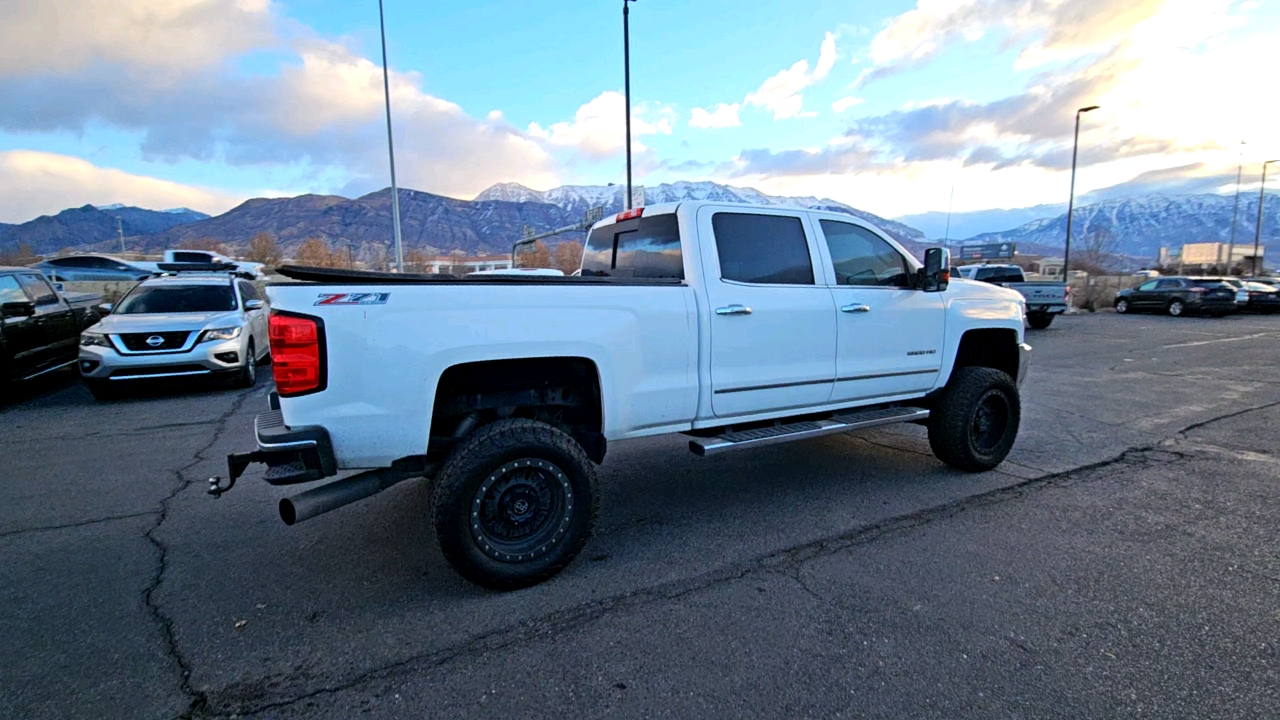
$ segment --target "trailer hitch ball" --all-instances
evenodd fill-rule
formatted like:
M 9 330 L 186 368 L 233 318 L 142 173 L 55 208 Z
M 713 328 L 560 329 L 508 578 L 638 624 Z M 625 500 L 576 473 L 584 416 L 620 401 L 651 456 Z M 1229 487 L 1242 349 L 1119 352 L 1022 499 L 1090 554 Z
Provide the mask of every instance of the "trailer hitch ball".
M 236 480 L 233 477 L 230 482 L 223 486 L 221 475 L 208 478 L 207 482 L 209 486 L 207 493 L 215 498 L 220 498 L 222 494 L 231 489 L 234 485 Z

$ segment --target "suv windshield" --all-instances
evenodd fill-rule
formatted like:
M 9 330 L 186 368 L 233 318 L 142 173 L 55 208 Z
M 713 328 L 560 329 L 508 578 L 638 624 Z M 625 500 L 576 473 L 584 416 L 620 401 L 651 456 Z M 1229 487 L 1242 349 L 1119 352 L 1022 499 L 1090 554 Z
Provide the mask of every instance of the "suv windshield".
M 229 285 L 189 285 L 187 286 L 140 286 L 130 293 L 115 309 L 114 313 L 127 314 L 184 313 L 229 311 L 236 309 L 236 300 Z

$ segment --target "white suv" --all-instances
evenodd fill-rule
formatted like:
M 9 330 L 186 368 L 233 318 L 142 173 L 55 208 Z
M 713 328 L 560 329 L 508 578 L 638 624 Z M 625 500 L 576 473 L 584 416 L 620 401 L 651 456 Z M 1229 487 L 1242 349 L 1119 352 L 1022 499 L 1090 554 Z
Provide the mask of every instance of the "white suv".
M 113 395 L 119 389 L 150 380 L 193 380 L 219 376 L 233 379 L 241 388 L 254 385 L 258 362 L 269 355 L 266 303 L 253 284 L 231 273 L 183 273 L 149 279 L 135 286 L 102 320 L 80 334 L 79 369 L 93 394 L 100 399 Z

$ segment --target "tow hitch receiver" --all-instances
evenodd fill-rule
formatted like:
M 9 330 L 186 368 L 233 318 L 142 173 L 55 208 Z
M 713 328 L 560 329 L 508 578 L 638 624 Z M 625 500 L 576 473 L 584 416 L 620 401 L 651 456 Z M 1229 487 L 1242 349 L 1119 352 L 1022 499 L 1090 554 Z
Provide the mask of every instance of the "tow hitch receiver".
M 213 476 L 208 479 L 209 488 L 207 493 L 217 499 L 223 494 L 233 488 L 237 480 L 244 472 L 250 464 L 258 462 L 266 462 L 265 455 L 261 450 L 245 453 L 234 453 L 227 456 L 228 475 L 229 479 L 226 485 L 221 485 L 221 476 Z

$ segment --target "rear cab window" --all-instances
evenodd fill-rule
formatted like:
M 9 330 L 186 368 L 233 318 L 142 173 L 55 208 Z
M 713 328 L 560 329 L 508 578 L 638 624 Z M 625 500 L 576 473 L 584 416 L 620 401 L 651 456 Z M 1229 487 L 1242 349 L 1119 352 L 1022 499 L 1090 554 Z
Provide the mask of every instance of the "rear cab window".
M 1017 267 L 985 267 L 976 269 L 976 280 L 992 283 L 1020 283 L 1026 281 L 1021 269 Z
M 604 277 L 650 279 L 685 279 L 680 235 L 677 217 L 675 213 L 664 213 L 659 215 L 643 216 L 597 227 L 591 231 L 584 249 L 581 273 L 582 277 Z

